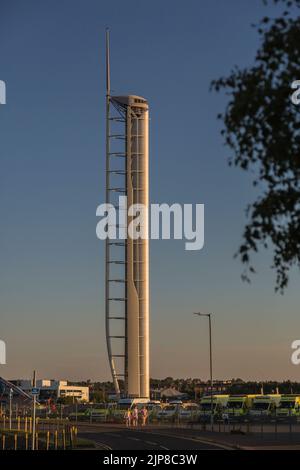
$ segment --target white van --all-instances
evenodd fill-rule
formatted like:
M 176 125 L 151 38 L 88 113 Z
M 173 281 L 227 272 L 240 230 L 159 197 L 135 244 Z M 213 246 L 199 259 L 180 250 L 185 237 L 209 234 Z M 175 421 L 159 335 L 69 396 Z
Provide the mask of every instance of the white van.
M 166 406 L 164 406 L 162 410 L 157 413 L 157 417 L 159 420 L 164 419 L 172 419 L 178 416 L 179 411 L 182 406 L 182 402 L 180 401 L 171 401 L 173 402 L 169 402 Z
M 199 415 L 199 410 L 200 412 L 199 406 L 195 403 L 184 403 L 180 409 L 179 410 L 178 415 L 180 420 L 189 420 L 196 419 Z

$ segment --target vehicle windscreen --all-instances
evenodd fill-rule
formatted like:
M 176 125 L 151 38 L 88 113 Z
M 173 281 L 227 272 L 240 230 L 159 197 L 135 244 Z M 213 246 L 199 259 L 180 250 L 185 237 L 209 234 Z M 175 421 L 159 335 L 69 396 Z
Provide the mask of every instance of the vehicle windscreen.
M 211 403 L 203 403 L 200 405 L 200 409 L 204 411 L 212 410 L 211 409 Z M 216 404 L 213 403 L 213 409 L 215 409 Z
M 279 407 L 282 408 L 286 409 L 290 409 L 294 408 L 295 402 L 296 401 L 281 401 Z
M 131 405 L 129 404 L 119 404 L 117 408 L 119 410 L 125 410 L 123 411 L 130 409 L 131 407 Z
M 256 402 L 258 403 L 254 403 L 252 408 L 255 410 L 268 410 L 270 405 L 270 403 L 268 402 Z
M 165 407 L 165 411 L 172 411 L 176 410 L 176 407 L 173 405 L 169 405 Z
M 227 405 L 227 408 L 230 409 L 238 409 L 242 408 L 243 404 L 243 402 L 233 401 L 229 401 Z

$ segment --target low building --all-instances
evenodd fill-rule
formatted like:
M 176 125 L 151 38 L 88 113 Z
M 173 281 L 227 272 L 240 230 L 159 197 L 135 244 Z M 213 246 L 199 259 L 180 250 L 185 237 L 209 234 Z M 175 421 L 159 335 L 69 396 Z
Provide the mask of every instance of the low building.
M 69 384 L 67 381 L 59 380 L 55 380 L 41 379 L 36 381 L 36 386 L 39 390 L 39 394 L 38 397 L 39 401 L 46 401 L 50 399 L 56 400 L 60 398 L 73 398 L 74 402 L 89 402 L 89 387 L 85 386 L 81 386 Z M 27 379 L 27 380 L 20 379 L 22 380 L 13 380 L 12 382 L 26 392 L 30 393 L 32 389 L 32 381 Z
M 213 388 L 212 390 L 213 394 L 224 394 L 228 393 L 228 391 L 232 384 L 232 380 L 214 380 L 213 383 Z M 211 386 L 210 381 L 206 381 L 208 382 L 199 382 L 199 383 L 195 385 L 194 390 L 195 398 L 197 398 L 207 394 L 211 394 Z
M 85 386 L 65 385 L 63 384 L 58 387 L 58 398 L 71 397 L 76 401 L 84 402 L 88 402 L 89 400 L 89 387 Z

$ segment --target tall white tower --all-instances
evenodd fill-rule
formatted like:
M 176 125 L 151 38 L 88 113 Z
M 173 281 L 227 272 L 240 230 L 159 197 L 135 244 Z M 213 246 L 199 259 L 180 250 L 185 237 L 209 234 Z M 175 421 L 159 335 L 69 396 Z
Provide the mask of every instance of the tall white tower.
M 148 238 L 131 239 L 128 235 L 125 240 L 106 240 L 106 332 L 109 361 L 116 393 L 120 394 L 119 377 L 124 380 L 126 396 L 149 398 L 149 247 Z M 128 208 L 134 204 L 141 204 L 148 209 L 149 203 L 149 109 L 147 101 L 143 98 L 135 95 L 119 96 L 111 96 L 110 89 L 109 34 L 107 30 L 106 62 L 107 66 L 106 123 L 106 203 L 117 205 L 119 196 L 127 196 L 127 204 Z M 132 219 L 127 213 L 119 214 L 124 222 L 124 227 L 118 226 L 118 230 L 127 229 Z M 141 231 L 148 234 L 148 212 Z M 119 206 L 119 212 L 124 209 Z

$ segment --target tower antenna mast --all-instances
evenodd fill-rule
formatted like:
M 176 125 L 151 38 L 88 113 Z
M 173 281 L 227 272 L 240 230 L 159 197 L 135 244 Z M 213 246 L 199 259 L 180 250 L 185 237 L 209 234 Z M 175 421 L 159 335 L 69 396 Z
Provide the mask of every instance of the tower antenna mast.
M 109 34 L 109 30 L 107 27 L 106 32 L 106 96 L 109 97 L 110 97 L 110 41 L 109 43 L 110 38 Z
M 107 345 L 110 367 L 117 396 L 120 396 L 120 390 L 113 357 L 111 345 L 110 318 L 109 308 L 110 298 L 110 271 L 109 267 L 111 262 L 110 257 L 110 242 L 108 238 L 106 239 L 105 254 L 105 309 L 106 335 Z M 110 89 L 110 64 L 109 33 L 108 27 L 106 30 L 106 204 L 110 203 L 110 106 L 111 102 Z

